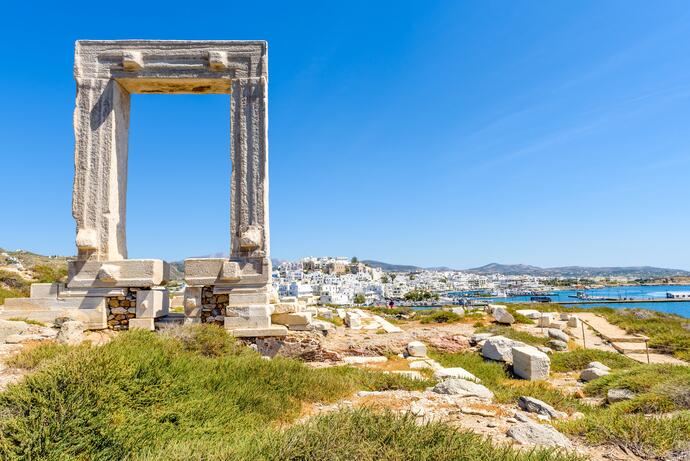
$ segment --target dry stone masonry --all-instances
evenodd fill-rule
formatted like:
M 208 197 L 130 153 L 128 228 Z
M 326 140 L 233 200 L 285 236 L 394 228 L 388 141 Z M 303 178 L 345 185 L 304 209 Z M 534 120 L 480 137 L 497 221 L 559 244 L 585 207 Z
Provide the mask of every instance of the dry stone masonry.
M 230 99 L 231 145 L 232 168 L 229 177 L 231 195 L 230 220 L 231 246 L 229 258 L 198 258 L 185 260 L 185 279 L 188 287 L 184 299 L 185 316 L 188 322 L 212 321 L 243 337 L 285 335 L 288 328 L 271 322 L 277 297 L 271 287 L 271 265 L 269 249 L 267 101 L 268 91 L 267 43 L 263 41 L 186 41 L 124 40 L 120 41 L 76 41 L 74 75 L 77 85 L 76 107 L 74 112 L 75 166 L 72 213 L 76 223 L 77 259 L 70 264 L 67 284 L 38 290 L 29 298 L 12 301 L 1 316 L 32 314 L 38 320 L 48 320 L 63 313 L 82 319 L 88 328 L 154 328 L 154 319 L 167 315 L 169 297 L 165 285 L 171 275 L 168 263 L 158 259 L 127 259 L 126 214 L 128 159 L 128 136 L 132 94 L 227 94 Z M 132 306 L 131 292 L 136 291 L 136 305 Z

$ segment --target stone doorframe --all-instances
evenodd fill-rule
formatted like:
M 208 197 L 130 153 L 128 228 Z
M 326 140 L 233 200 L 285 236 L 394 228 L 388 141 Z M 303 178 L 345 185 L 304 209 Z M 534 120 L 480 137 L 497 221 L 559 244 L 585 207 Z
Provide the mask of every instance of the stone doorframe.
M 126 205 L 128 138 L 130 107 L 130 94 L 229 94 L 231 98 L 231 239 L 230 260 L 255 260 L 268 261 L 270 272 L 269 245 L 267 111 L 267 43 L 263 41 L 166 41 L 128 40 L 124 41 L 76 41 L 74 74 L 77 84 L 77 96 L 74 117 L 75 143 L 75 175 L 73 193 L 73 213 L 77 227 L 76 243 L 79 262 L 114 262 L 127 260 L 126 231 Z

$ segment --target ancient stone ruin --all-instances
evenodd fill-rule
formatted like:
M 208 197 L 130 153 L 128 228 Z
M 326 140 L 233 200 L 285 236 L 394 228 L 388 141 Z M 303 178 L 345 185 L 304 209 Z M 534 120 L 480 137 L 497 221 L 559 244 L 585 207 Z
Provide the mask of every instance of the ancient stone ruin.
M 46 321 L 61 315 L 80 318 L 92 329 L 137 327 L 153 329 L 155 319 L 168 315 L 169 293 L 164 286 L 170 275 L 169 263 L 158 259 L 128 259 L 126 233 L 126 206 L 130 94 L 228 94 L 231 99 L 231 249 L 229 258 L 201 258 L 185 260 L 185 318 L 187 322 L 220 322 L 237 336 L 270 336 L 287 334 L 285 326 L 271 324 L 271 316 L 276 312 L 277 294 L 272 290 L 269 245 L 267 111 L 267 43 L 263 41 L 170 41 L 128 40 L 124 41 L 80 41 L 76 43 L 74 73 L 77 84 L 76 108 L 74 114 L 75 148 L 75 170 L 72 213 L 76 222 L 77 259 L 70 262 L 67 284 L 33 284 L 31 298 L 8 299 L 1 317 L 26 316 Z M 283 304 L 278 312 L 282 314 L 298 312 L 300 307 Z

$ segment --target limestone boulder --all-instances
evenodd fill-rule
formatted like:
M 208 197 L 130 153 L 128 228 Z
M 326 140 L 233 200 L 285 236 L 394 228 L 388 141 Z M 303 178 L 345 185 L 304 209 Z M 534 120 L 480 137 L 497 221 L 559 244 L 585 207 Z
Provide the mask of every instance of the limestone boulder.
M 539 327 L 543 328 L 547 328 L 551 326 L 552 320 L 552 315 L 548 313 L 544 313 L 537 319 L 537 323 Z
M 513 372 L 521 378 L 532 381 L 537 380 L 544 380 L 549 378 L 550 368 L 550 359 L 546 354 L 531 346 L 512 347 L 513 368 Z
M 454 367 L 450 368 L 441 368 L 435 371 L 433 375 L 433 379 L 442 380 L 451 378 L 454 379 L 463 379 L 477 382 L 481 382 L 477 377 L 463 368 L 459 367 Z
M 412 357 L 427 357 L 427 349 L 425 344 L 419 341 L 413 341 L 408 343 L 406 347 L 407 354 Z
M 542 415 L 555 419 L 561 419 L 567 417 L 566 413 L 557 410 L 550 405 L 542 401 L 532 397 L 526 396 L 521 396 L 518 400 L 518 406 L 525 411 Z
M 85 328 L 83 322 L 76 320 L 70 320 L 62 323 L 62 324 L 56 338 L 59 343 L 73 345 L 79 344 L 85 340 L 84 332 Z
M 532 309 L 522 309 L 516 311 L 517 313 L 526 317 L 533 320 L 536 320 L 540 318 L 542 314 L 540 311 Z
M 597 368 L 587 368 L 581 372 L 580 376 L 580 380 L 587 382 L 597 379 L 604 376 L 608 375 L 609 373 L 608 371 Z
M 508 312 L 507 308 L 501 306 L 497 306 L 493 308 L 492 314 L 497 323 L 512 325 L 515 321 L 514 317 Z
M 546 343 L 548 347 L 556 351 L 567 351 L 568 349 L 568 343 L 560 340 L 554 339 L 551 340 Z
M 482 347 L 481 353 L 483 357 L 492 360 L 510 363 L 513 361 L 512 348 L 515 347 L 525 346 L 525 344 L 521 342 L 512 340 L 503 336 L 494 336 L 485 340 L 485 341 Z
M 636 394 L 628 389 L 609 389 L 607 393 L 607 402 L 610 404 L 633 399 Z
M 547 332 L 550 338 L 568 343 L 569 339 L 568 335 L 559 329 L 553 328 L 549 328 Z
M 465 379 L 455 378 L 451 378 L 442 381 L 435 386 L 432 391 L 439 394 L 450 395 L 461 397 L 476 397 L 489 400 L 493 399 L 494 395 L 489 389 L 482 385 Z
M 540 424 L 532 422 L 521 422 L 514 425 L 507 431 L 507 435 L 521 444 L 530 445 L 561 448 L 569 450 L 573 448 L 572 444 L 569 439 L 550 425 Z

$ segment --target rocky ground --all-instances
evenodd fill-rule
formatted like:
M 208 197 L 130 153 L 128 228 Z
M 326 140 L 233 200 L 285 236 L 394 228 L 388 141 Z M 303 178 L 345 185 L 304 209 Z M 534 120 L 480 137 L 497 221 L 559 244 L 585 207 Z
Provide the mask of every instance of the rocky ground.
M 479 322 L 476 317 L 455 323 L 425 324 L 413 320 L 394 324 L 401 330 L 395 333 L 386 333 L 379 329 L 355 329 L 339 326 L 326 331 L 292 332 L 287 338 L 246 341 L 250 346 L 268 358 L 280 355 L 298 358 L 317 368 L 348 365 L 374 369 L 389 373 L 400 373 L 416 379 L 429 379 L 432 384 L 425 391 L 410 391 L 396 390 L 371 392 L 361 391 L 332 405 L 314 404 L 304 407 L 301 420 L 342 408 L 369 407 L 410 414 L 421 424 L 431 421 L 440 421 L 490 437 L 495 444 L 507 444 L 526 449 L 541 446 L 574 450 L 590 460 L 632 460 L 641 459 L 620 446 L 593 446 L 578 438 L 564 435 L 551 425 L 552 421 L 581 418 L 582 414 L 561 412 L 530 395 L 524 395 L 516 402 L 506 403 L 496 401 L 493 393 L 472 374 L 461 368 L 446 368 L 428 356 L 431 349 L 452 353 L 466 351 L 484 355 L 507 353 L 495 336 L 475 333 L 478 327 L 492 322 L 493 318 L 488 315 Z M 22 378 L 24 372 L 6 365 L 6 359 L 19 351 L 47 341 L 76 345 L 88 340 L 95 345 L 103 344 L 119 333 L 108 330 L 100 332 L 84 332 L 81 322 L 59 318 L 54 326 L 44 326 L 18 321 L 0 320 L 0 390 Z M 582 374 L 578 372 L 550 373 L 547 383 L 562 392 L 582 397 L 580 402 L 588 403 L 582 392 Z M 511 328 L 558 341 L 559 334 L 534 325 L 513 324 Z M 605 372 L 592 365 L 589 369 L 594 379 Z M 597 344 L 608 351 L 607 343 L 590 338 L 592 346 Z M 563 337 L 565 343 L 578 339 L 574 337 Z M 600 401 L 592 399 L 591 404 L 598 405 Z

